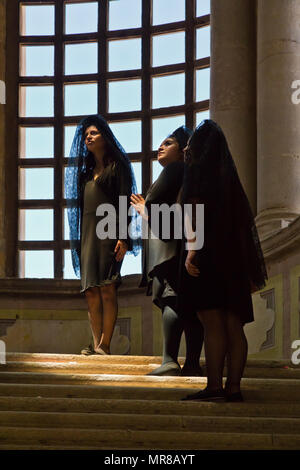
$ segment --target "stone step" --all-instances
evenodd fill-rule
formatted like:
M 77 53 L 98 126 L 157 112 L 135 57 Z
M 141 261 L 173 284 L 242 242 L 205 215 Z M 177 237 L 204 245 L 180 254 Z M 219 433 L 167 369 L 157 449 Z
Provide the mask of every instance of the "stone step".
M 7 445 L 0 444 L 0 450 L 8 450 L 12 451 L 17 450 L 36 450 L 45 451 L 54 450 L 61 451 L 61 450 L 65 451 L 70 450 L 70 451 L 89 450 L 99 450 L 98 447 L 89 447 L 87 446 L 83 447 L 79 445 L 74 446 L 52 445 L 54 446 L 40 445 L 36 445 L 32 444 L 30 445 L 22 444 L 24 445 L 18 444 L 20 445 L 14 444 L 5 444 Z M 116 450 L 113 448 L 112 446 L 112 450 Z
M 0 372 L 0 383 L 20 383 L 64 385 L 68 384 L 77 385 L 93 385 L 110 386 L 121 386 L 125 388 L 130 387 L 127 393 L 135 393 L 139 387 L 143 387 L 152 388 L 160 394 L 163 388 L 165 390 L 176 387 L 178 393 L 179 389 L 183 391 L 205 388 L 207 382 L 205 377 L 167 377 L 124 375 L 88 374 L 57 374 L 25 372 Z M 256 392 L 269 393 L 280 398 L 280 400 L 291 400 L 300 401 L 300 380 L 294 379 L 287 380 L 283 379 L 275 379 L 245 378 L 242 381 L 243 391 L 251 390 L 251 393 Z M 131 388 L 134 387 L 134 392 Z
M 11 390 L 13 395 L 26 396 L 25 384 L 31 384 L 36 386 L 38 391 L 43 384 L 51 387 L 46 390 L 53 396 L 72 396 L 72 390 L 81 393 L 83 386 L 91 385 L 90 397 L 127 399 L 164 400 L 178 400 L 187 394 L 206 387 L 206 378 L 197 378 L 197 380 L 190 378 L 172 377 L 164 378 L 160 377 L 112 376 L 108 377 L 103 375 L 95 376 L 83 375 L 71 376 L 27 373 L 4 373 L 6 385 L 11 384 Z M 249 379 L 245 378 L 242 381 L 243 394 L 247 402 L 283 402 L 300 403 L 300 384 L 298 380 L 270 379 L 266 380 L 260 379 Z M 8 389 L 3 388 L 4 383 L 0 384 L 0 396 L 6 395 Z M 16 389 L 17 384 L 22 384 L 21 389 Z M 125 381 L 128 377 L 132 381 Z M 65 384 L 68 387 L 62 388 Z
M 58 374 L 63 373 L 68 373 L 72 374 L 81 373 L 87 374 L 124 375 L 145 375 L 153 370 L 160 365 L 160 363 L 142 364 L 117 364 L 106 361 L 71 361 L 65 362 L 28 361 L 24 362 L 18 361 L 10 361 L 0 367 L 0 372 L 45 372 Z M 289 379 L 300 379 L 300 368 L 278 367 L 269 368 L 265 367 L 250 366 L 245 369 L 244 377 L 284 378 Z M 203 370 L 205 376 L 206 374 L 206 369 L 204 365 Z M 226 367 L 225 369 L 225 377 L 226 375 Z
M 55 428 L 36 428 L 0 427 L 0 445 L 17 446 L 57 446 L 64 442 L 64 447 L 73 446 L 90 447 L 100 449 L 169 449 L 193 450 L 206 449 L 226 450 L 235 449 L 247 450 L 296 449 L 300 448 L 300 435 L 295 434 L 249 433 L 231 433 L 206 432 L 148 431 L 79 429 Z
M 56 413 L 103 413 L 134 414 L 188 416 L 205 416 L 254 417 L 281 418 L 279 417 L 294 418 L 300 418 L 300 404 L 286 403 L 223 403 L 221 404 L 209 402 L 184 402 L 177 400 L 142 400 L 94 398 L 50 398 L 35 395 L 42 392 L 38 391 L 33 391 L 32 396 L 0 396 L 0 410 L 3 411 L 51 412 Z
M 176 432 L 202 432 L 241 433 L 247 430 L 247 433 L 258 433 L 263 434 L 267 433 L 288 434 L 300 434 L 300 419 L 294 418 L 239 417 L 217 416 L 201 416 L 132 414 L 104 413 L 74 413 L 66 412 L 62 413 L 46 412 L 32 412 L 0 411 L 0 431 L 2 427 L 47 428 L 53 428 L 102 430 L 107 431 L 113 430 L 148 431 L 168 431 L 173 432 L 176 428 Z
M 6 361 L 9 362 L 80 362 L 85 363 L 90 362 L 103 364 L 107 363 L 114 364 L 137 365 L 160 365 L 162 360 L 162 356 L 142 356 L 120 355 L 109 355 L 105 356 L 101 355 L 92 355 L 88 356 L 71 354 L 37 353 L 8 353 L 6 355 Z M 251 358 L 247 360 L 247 367 L 264 368 L 280 368 L 287 367 L 297 369 L 299 370 L 300 367 L 292 364 L 289 360 L 269 360 L 251 359 Z M 184 365 L 185 358 L 180 356 L 178 360 L 181 365 Z M 204 364 L 205 360 L 201 358 L 201 363 Z

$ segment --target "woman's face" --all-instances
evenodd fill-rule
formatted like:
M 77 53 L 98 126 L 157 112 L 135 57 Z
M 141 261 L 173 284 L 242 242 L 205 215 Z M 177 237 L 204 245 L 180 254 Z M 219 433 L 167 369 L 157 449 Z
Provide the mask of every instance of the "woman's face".
M 167 137 L 161 144 L 158 150 L 158 153 L 157 158 L 159 163 L 164 167 L 171 163 L 175 161 L 181 160 L 183 156 L 183 154 L 176 139 L 173 137 Z
M 100 131 L 98 130 L 96 126 L 92 125 L 86 129 L 84 136 L 85 140 L 85 144 L 88 150 L 94 154 L 96 154 L 104 150 L 105 148 L 105 140 L 102 136 Z

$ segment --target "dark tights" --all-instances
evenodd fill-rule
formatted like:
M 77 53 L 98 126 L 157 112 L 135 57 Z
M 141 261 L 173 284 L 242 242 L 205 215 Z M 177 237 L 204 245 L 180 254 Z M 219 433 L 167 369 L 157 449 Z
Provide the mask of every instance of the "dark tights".
M 163 346 L 163 359 L 162 364 L 170 362 L 177 362 L 180 342 L 183 331 L 185 332 L 186 346 L 186 356 L 185 367 L 191 368 L 195 368 L 199 367 L 199 362 L 203 341 L 203 328 L 196 315 L 194 317 L 190 316 L 186 318 L 180 317 L 176 312 L 176 311 L 169 306 L 165 306 L 163 310 L 163 333 L 164 337 Z
M 222 388 L 222 381 L 225 358 L 227 356 L 227 378 L 225 388 L 230 393 L 234 393 L 240 391 L 240 383 L 246 363 L 248 348 L 247 340 L 243 328 L 243 324 L 237 315 L 231 312 L 225 312 L 218 310 L 207 310 L 198 312 L 198 316 L 204 328 L 205 357 L 207 370 L 207 389 L 214 390 Z

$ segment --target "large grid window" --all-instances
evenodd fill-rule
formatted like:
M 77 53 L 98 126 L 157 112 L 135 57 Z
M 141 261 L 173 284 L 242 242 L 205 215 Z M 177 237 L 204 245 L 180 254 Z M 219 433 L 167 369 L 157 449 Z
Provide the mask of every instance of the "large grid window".
M 210 49 L 210 0 L 131 0 L 65 1 L 61 0 L 27 1 L 15 0 L 18 13 L 13 21 L 18 22 L 18 58 L 17 97 L 15 103 L 17 134 L 16 151 L 18 158 L 15 170 L 19 175 L 11 184 L 18 194 L 15 206 L 15 222 L 9 224 L 15 235 L 12 239 L 9 274 L 17 276 L 67 279 L 74 278 L 71 262 L 64 187 L 64 175 L 71 143 L 77 123 L 86 115 L 100 113 L 109 123 L 114 133 L 128 153 L 133 164 L 139 191 L 145 194 L 148 187 L 157 177 L 161 169 L 156 161 L 156 151 L 161 141 L 178 126 L 185 124 L 191 128 L 209 115 Z M 141 272 L 141 259 L 127 256 L 123 264 L 123 275 Z M 18 256 L 13 257 L 13 247 Z

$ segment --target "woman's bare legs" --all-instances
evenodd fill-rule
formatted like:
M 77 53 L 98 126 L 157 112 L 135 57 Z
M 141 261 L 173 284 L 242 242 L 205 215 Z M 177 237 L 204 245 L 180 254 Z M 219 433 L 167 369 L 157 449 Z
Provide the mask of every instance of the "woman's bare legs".
M 213 391 L 222 389 L 222 381 L 225 358 L 227 350 L 227 333 L 225 316 L 226 314 L 220 310 L 207 310 L 198 312 L 198 316 L 204 328 L 205 359 L 207 371 L 207 389 Z
M 227 360 L 227 378 L 225 387 L 228 394 L 240 392 L 240 384 L 246 363 L 248 350 L 248 345 L 246 337 L 244 333 L 243 325 L 239 317 L 235 314 L 231 312 L 227 312 L 225 317 L 226 319 L 226 325 L 228 341 Z
M 103 312 L 102 301 L 100 292 L 99 287 L 91 287 L 86 290 L 85 293 L 88 305 L 88 315 L 93 337 L 94 349 L 96 349 L 100 342 L 102 334 L 102 318 Z
M 103 308 L 103 317 L 102 336 L 95 350 L 97 351 L 99 346 L 105 353 L 110 354 L 110 345 L 117 317 L 118 311 L 117 294 L 116 285 L 112 283 L 106 286 L 100 287 L 101 296 Z

